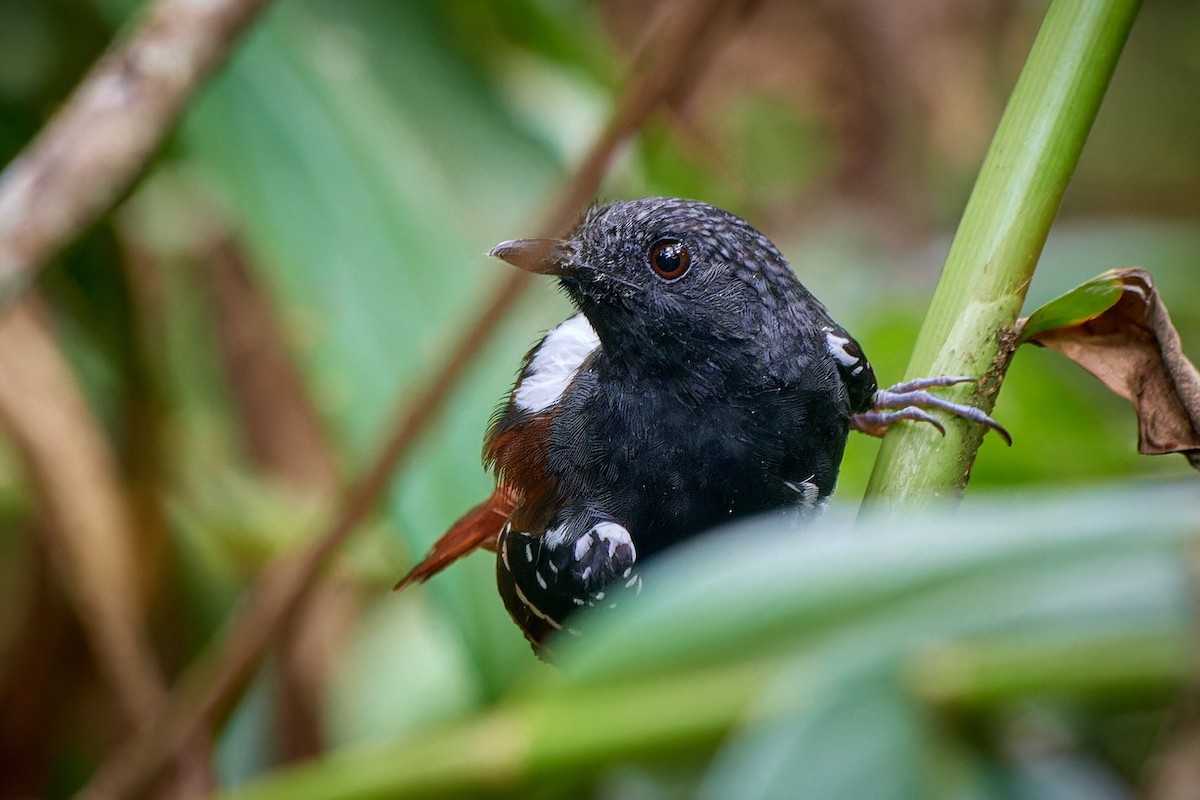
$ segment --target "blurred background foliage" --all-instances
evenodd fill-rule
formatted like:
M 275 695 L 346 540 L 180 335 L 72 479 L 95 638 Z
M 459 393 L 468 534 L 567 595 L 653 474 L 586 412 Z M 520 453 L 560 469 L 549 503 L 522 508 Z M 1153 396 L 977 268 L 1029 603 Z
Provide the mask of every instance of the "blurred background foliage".
M 178 132 L 120 208 L 55 263 L 38 282 L 60 346 L 115 458 L 138 557 L 136 595 L 167 676 L 176 676 L 212 638 L 267 561 L 302 544 L 382 441 L 398 404 L 414 395 L 504 276 L 483 254 L 498 240 L 532 234 L 539 211 L 602 126 L 658 10 L 640 2 L 292 0 L 278 2 L 189 109 Z M 991 0 L 804 2 L 769 1 L 714 54 L 703 75 L 650 119 L 609 170 L 601 196 L 679 195 L 705 199 L 743 215 L 778 243 L 804 281 L 860 340 L 885 384 L 898 380 L 985 147 L 1044 10 L 1044 3 Z M 495 595 L 490 557 L 476 555 L 426 585 L 394 597 L 387 589 L 451 521 L 490 489 L 478 459 L 481 436 L 524 351 L 569 310 L 549 282 L 537 285 L 492 337 L 363 530 L 342 550 L 305 610 L 216 733 L 214 763 L 219 784 L 231 788 L 287 762 L 373 743 L 398 742 L 477 711 L 544 675 Z M 1190 354 L 1200 354 L 1200 6 L 1189 0 L 1160 0 L 1141 12 L 1029 292 L 1031 309 L 1105 269 L 1141 264 L 1152 273 Z M 121 717 L 46 556 L 45 518 L 19 451 L 0 439 L 0 791 L 0 796 L 66 796 L 79 787 L 122 733 Z M 995 411 L 1016 439 L 1012 449 L 987 436 L 972 477 L 972 494 L 1002 488 L 1014 514 L 1031 492 L 1188 479 L 1184 459 L 1138 457 L 1133 411 L 1060 356 L 1028 347 L 1016 357 Z M 123 0 L 0 0 L 0 161 L 8 162 L 32 136 L 135 8 Z M 1079 728 L 1094 711 L 1054 706 L 1002 718 L 1039 742 L 1086 729 L 1084 747 L 1054 750 L 1081 784 L 1023 772 L 984 786 L 963 778 L 953 796 L 1122 797 L 1166 725 L 1166 687 L 1183 672 L 1164 668 L 1162 679 L 1114 724 Z M 726 797 L 756 764 L 768 797 L 797 773 L 763 773 L 763 750 L 747 732 L 697 784 L 708 745 L 657 769 L 614 766 L 589 785 L 559 777 L 529 796 Z M 909 702 L 864 672 L 863 709 L 878 690 L 887 719 L 821 708 L 831 742 L 855 741 L 863 726 L 894 725 L 918 759 L 923 736 L 898 709 Z M 848 451 L 835 506 L 857 508 L 878 443 L 855 436 Z M 989 735 L 966 723 L 957 755 L 937 768 L 960 775 L 992 768 L 965 754 Z M 1104 794 L 1053 794 L 1055 785 L 1092 786 L 1097 758 L 1112 766 Z M 823 734 L 759 730 L 783 754 Z M 1178 605 L 1188 583 L 1180 577 L 1167 614 L 1178 633 L 1191 623 Z M 1155 539 L 1177 547 L 1182 523 L 1148 521 L 1173 534 Z M 1164 498 L 1133 492 L 1127 503 L 1154 505 Z

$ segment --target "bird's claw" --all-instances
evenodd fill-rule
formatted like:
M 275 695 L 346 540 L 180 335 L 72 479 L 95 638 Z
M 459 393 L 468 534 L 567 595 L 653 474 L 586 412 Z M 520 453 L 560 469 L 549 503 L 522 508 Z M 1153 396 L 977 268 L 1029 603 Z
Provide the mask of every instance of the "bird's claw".
M 953 402 L 929 393 L 928 389 L 945 387 L 968 382 L 975 382 L 975 378 L 956 376 L 938 376 L 907 381 L 876 392 L 871 410 L 851 416 L 851 427 L 872 436 L 882 436 L 892 423 L 900 421 L 917 421 L 929 423 L 945 436 L 945 427 L 924 408 L 939 409 L 994 430 L 1011 447 L 1012 441 L 1010 434 L 997 422 L 981 410 L 973 406 Z
M 945 428 L 936 418 L 917 406 L 908 406 L 895 410 L 873 410 L 854 415 L 851 421 L 851 426 L 855 429 L 873 436 L 882 437 L 892 423 L 900 421 L 917 421 L 929 423 L 944 436 Z

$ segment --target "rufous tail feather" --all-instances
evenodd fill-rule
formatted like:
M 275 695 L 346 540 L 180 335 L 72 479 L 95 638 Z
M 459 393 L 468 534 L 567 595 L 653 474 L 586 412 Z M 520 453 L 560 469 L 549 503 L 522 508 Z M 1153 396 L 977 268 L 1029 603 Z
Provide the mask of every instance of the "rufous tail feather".
M 458 559 L 481 547 L 494 551 L 501 528 L 512 512 L 516 499 L 512 491 L 502 485 L 497 487 L 490 497 L 467 511 L 444 535 L 440 537 L 423 559 L 394 586 L 397 592 L 413 582 L 424 582 Z

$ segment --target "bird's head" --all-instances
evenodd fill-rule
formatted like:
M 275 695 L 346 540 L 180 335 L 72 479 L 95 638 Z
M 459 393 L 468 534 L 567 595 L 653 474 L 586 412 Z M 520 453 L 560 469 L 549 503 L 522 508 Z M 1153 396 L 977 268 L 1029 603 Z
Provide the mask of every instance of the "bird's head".
M 734 214 L 701 202 L 669 198 L 649 198 L 592 206 L 564 239 L 522 239 L 498 244 L 491 254 L 525 270 L 558 277 L 564 290 L 585 315 L 607 349 L 676 358 L 733 342 L 745 342 L 771 333 L 770 326 L 782 324 L 780 317 L 794 312 L 795 301 L 807 295 L 774 245 L 763 235 Z

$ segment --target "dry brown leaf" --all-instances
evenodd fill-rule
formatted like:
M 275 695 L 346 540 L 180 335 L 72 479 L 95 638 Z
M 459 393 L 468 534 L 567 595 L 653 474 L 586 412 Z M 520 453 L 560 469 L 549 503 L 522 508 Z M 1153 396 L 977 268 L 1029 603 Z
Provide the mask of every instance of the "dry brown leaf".
M 1053 349 L 1073 360 L 1135 406 L 1139 425 L 1139 452 L 1146 454 L 1182 453 L 1196 469 L 1200 469 L 1200 373 L 1183 353 L 1179 337 L 1147 271 L 1138 267 L 1109 271 L 1022 320 L 1022 339 Z

